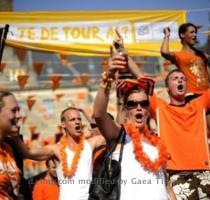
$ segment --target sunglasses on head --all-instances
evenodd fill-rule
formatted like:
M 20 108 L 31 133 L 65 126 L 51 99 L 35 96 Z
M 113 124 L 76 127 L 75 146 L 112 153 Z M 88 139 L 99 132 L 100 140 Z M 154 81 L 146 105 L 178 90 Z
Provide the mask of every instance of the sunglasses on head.
M 90 127 L 93 129 L 98 127 L 97 124 L 93 123 L 90 123 Z
M 128 109 L 133 109 L 138 107 L 139 104 L 141 107 L 142 108 L 148 108 L 150 104 L 149 101 L 149 100 L 136 101 L 132 100 L 128 100 L 126 103 L 125 107 Z

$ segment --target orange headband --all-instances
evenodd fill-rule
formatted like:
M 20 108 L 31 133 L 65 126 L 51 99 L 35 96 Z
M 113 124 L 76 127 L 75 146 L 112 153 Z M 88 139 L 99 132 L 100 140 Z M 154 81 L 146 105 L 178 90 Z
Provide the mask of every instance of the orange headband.
M 117 85 L 117 97 L 120 98 L 124 97 L 127 93 L 135 87 L 144 89 L 146 93 L 147 94 L 151 96 L 153 93 L 155 81 L 149 78 L 142 78 L 140 79 L 135 79 L 137 80 L 129 79 L 125 79 L 119 83 Z

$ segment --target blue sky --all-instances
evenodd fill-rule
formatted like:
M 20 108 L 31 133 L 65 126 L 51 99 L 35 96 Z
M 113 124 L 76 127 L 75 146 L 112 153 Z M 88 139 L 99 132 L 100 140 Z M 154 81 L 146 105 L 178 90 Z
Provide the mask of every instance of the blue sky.
M 24 11 L 57 10 L 126 10 L 157 9 L 181 9 L 188 10 L 187 19 L 190 22 L 203 25 L 203 28 L 199 32 L 198 39 L 202 42 L 206 40 L 207 38 L 202 32 L 210 29 L 208 18 L 208 12 L 210 12 L 210 0 L 151 0 L 94 0 L 82 0 L 84 1 L 78 0 L 13 0 L 14 2 L 13 7 L 14 11 Z

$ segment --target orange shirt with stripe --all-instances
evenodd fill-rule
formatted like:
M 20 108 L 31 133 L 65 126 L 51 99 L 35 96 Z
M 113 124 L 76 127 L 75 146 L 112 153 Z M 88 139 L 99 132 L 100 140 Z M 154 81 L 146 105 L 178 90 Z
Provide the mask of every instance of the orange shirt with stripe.
M 158 128 L 158 133 L 161 139 L 165 145 L 171 157 L 167 164 L 167 169 L 174 170 L 205 170 L 210 169 L 210 161 L 208 144 L 207 129 L 205 114 L 207 109 L 210 109 L 210 90 L 207 90 L 204 94 L 190 101 L 183 106 L 177 106 L 171 105 L 167 103 L 161 99 L 155 96 L 151 96 L 151 111 L 152 115 L 156 120 Z
M 182 70 L 187 78 L 188 82 L 187 83 L 187 92 L 190 93 L 196 93 L 200 94 L 207 90 L 210 87 L 208 74 L 207 67 L 201 57 L 183 50 L 182 51 L 176 52 L 174 52 L 175 58 L 175 63 L 179 69 L 180 68 Z

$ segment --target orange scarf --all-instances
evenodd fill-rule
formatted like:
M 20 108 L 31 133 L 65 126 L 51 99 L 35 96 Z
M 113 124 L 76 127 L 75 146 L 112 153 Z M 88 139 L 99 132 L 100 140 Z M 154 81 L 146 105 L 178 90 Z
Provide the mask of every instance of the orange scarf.
M 61 158 L 61 162 L 64 176 L 67 177 L 72 177 L 75 173 L 77 169 L 78 164 L 81 154 L 82 151 L 84 147 L 84 137 L 80 137 L 80 139 L 77 145 L 76 146 L 75 152 L 72 161 L 70 169 L 68 168 L 67 159 L 66 151 L 65 150 L 67 146 L 68 148 L 68 138 L 66 136 L 62 136 L 61 140 L 60 141 L 61 147 L 60 152 Z
M 146 127 L 144 131 L 141 134 L 137 128 L 136 129 L 132 123 L 126 123 L 124 126 L 127 134 L 129 135 L 132 141 L 133 145 L 134 152 L 136 160 L 144 167 L 150 171 L 155 172 L 161 169 L 166 163 L 169 158 L 169 154 L 167 152 L 165 147 L 157 136 L 149 132 L 148 128 Z M 155 159 L 155 161 L 151 161 L 151 159 L 145 153 L 143 150 L 142 143 L 142 138 L 143 134 L 151 143 L 151 144 L 155 146 L 158 150 L 158 154 L 159 154 L 158 158 Z

